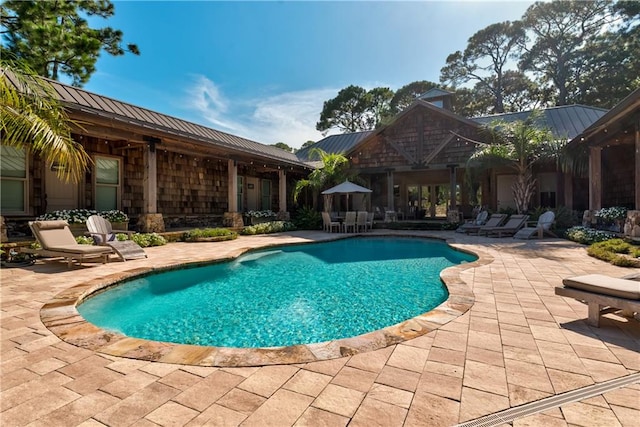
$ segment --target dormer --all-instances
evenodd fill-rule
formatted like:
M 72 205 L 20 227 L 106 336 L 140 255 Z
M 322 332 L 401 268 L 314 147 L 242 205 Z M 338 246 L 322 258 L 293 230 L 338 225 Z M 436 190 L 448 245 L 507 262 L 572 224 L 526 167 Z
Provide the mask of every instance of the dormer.
M 417 97 L 420 99 L 426 101 L 438 107 L 446 109 L 450 111 L 452 110 L 452 101 L 453 93 L 442 89 L 437 88 L 433 88 Z

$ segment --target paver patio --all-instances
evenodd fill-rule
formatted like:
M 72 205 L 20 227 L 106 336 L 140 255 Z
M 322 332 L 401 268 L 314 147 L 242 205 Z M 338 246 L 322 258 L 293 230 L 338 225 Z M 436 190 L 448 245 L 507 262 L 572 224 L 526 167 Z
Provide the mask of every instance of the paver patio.
M 75 285 L 130 269 L 225 257 L 242 249 L 274 244 L 324 240 L 336 236 L 318 232 L 298 232 L 276 235 L 241 237 L 234 241 L 215 243 L 177 243 L 146 249 L 149 259 L 67 268 L 64 263 L 39 262 L 32 267 L 1 270 L 1 342 L 0 423 L 4 426 L 125 426 L 234 425 L 257 426 L 449 426 L 560 393 L 640 372 L 640 322 L 608 314 L 597 329 L 586 325 L 587 306 L 553 294 L 565 276 L 595 273 L 623 276 L 631 271 L 588 257 L 583 246 L 559 239 L 528 241 L 466 236 L 450 232 L 413 232 L 409 234 L 446 238 L 465 249 L 485 253 L 494 261 L 462 272 L 461 277 L 475 293 L 475 304 L 468 312 L 427 335 L 381 349 L 340 358 L 309 363 L 255 367 L 204 367 L 119 358 L 67 344 L 45 328 L 40 319 L 40 308 L 60 292 Z M 514 426 L 550 425 L 611 426 L 636 426 L 640 417 L 640 384 L 636 383 L 513 421 Z

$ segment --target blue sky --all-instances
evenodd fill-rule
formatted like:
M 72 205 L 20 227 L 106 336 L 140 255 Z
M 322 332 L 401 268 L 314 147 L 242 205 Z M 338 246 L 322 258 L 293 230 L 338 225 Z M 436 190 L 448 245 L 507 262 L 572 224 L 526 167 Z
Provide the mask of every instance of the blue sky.
M 308 140 L 318 141 L 323 136 L 315 129 L 324 101 L 336 96 L 339 90 L 352 84 L 368 88 L 386 86 L 395 90 L 415 80 L 439 81 L 440 70 L 449 54 L 465 48 L 468 38 L 479 30 L 493 23 L 519 19 L 532 2 L 526 1 L 443 1 L 386 2 L 298 2 L 114 1 L 115 15 L 104 23 L 124 32 L 124 43 L 137 43 L 142 54 L 113 57 L 104 53 L 98 61 L 97 71 L 85 86 L 87 90 L 267 144 L 281 141 L 298 148 Z

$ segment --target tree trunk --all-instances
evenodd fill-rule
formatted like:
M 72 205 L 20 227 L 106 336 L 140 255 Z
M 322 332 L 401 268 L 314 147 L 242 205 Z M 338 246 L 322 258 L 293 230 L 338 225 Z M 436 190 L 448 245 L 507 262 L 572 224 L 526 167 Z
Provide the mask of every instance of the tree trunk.
M 512 187 L 516 209 L 518 214 L 525 214 L 528 210 L 529 202 L 535 190 L 535 182 L 530 171 L 526 170 L 525 172 L 518 174 L 515 182 Z

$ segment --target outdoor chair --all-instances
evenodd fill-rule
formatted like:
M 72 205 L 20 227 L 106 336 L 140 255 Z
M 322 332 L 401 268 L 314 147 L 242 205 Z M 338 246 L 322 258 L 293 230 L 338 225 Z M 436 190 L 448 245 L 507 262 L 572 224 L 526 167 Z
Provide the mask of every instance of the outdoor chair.
M 366 227 L 370 230 L 368 231 L 372 231 L 374 222 L 374 216 L 375 216 L 374 212 L 368 212 L 367 214 Z
M 345 219 L 342 225 L 343 225 L 343 231 L 348 233 L 350 228 L 351 230 L 352 228 L 353 232 L 356 232 L 356 212 L 354 211 L 348 211 L 347 213 L 346 211 Z
M 469 224 L 461 231 L 469 234 L 473 233 L 478 234 L 480 230 L 484 227 L 496 227 L 501 225 L 505 220 L 507 216 L 506 214 L 492 214 L 489 218 L 484 225 L 479 225 Z
M 469 220 L 458 227 L 455 231 L 461 233 L 466 233 L 472 228 L 484 226 L 487 221 L 488 217 L 488 211 L 484 210 L 479 212 L 477 216 L 473 219 Z
M 333 221 L 331 218 L 330 214 L 327 212 L 322 212 L 323 226 L 323 231 L 328 232 L 333 232 L 334 228 L 339 232 L 341 227 L 341 223 L 338 221 Z
M 550 229 L 555 220 L 555 215 L 553 211 L 548 211 L 539 216 L 538 221 L 528 222 L 526 226 L 518 231 L 513 237 L 519 239 L 529 239 L 533 237 L 543 238 L 544 234 L 547 234 L 553 237 L 558 237 Z
M 588 314 L 587 323 L 594 327 L 599 327 L 600 316 L 621 310 L 624 316 L 632 317 L 634 313 L 640 313 L 640 277 L 636 275 L 625 276 L 621 278 L 615 278 L 599 274 L 591 274 L 562 279 L 564 287 L 555 287 L 555 295 L 569 297 L 588 304 Z
M 501 237 L 509 235 L 513 235 L 525 225 L 529 217 L 528 215 L 516 214 L 510 216 L 507 222 L 503 226 L 489 227 L 485 226 L 480 228 L 478 235 L 486 234 L 488 236 L 494 236 Z
M 93 238 L 97 245 L 111 247 L 122 261 L 145 258 L 148 256 L 138 244 L 131 240 L 131 237 L 134 232 L 126 230 L 113 230 L 110 222 L 98 215 L 93 215 L 88 218 L 86 223 L 89 235 Z M 122 241 L 117 240 L 116 234 L 121 233 L 127 234 L 128 240 Z
M 56 220 L 52 221 L 34 221 L 28 222 L 34 236 L 40 245 L 42 249 L 23 249 L 24 252 L 31 253 L 47 257 L 61 257 L 67 260 L 69 269 L 75 260 L 80 266 L 84 260 L 94 258 L 98 258 L 104 263 L 108 262 L 109 255 L 113 252 L 111 248 L 103 246 L 84 245 L 77 243 L 71 231 L 67 222 L 62 220 Z
M 367 228 L 367 212 L 365 211 L 359 211 L 357 212 L 356 223 L 356 231 L 358 232 L 362 231 L 366 232 Z
M 397 216 L 397 212 L 393 210 L 388 207 L 384 207 L 384 222 L 395 222 L 398 220 Z

